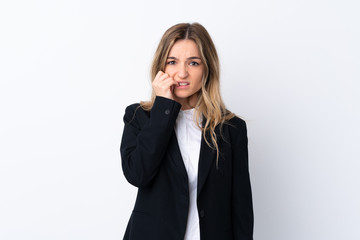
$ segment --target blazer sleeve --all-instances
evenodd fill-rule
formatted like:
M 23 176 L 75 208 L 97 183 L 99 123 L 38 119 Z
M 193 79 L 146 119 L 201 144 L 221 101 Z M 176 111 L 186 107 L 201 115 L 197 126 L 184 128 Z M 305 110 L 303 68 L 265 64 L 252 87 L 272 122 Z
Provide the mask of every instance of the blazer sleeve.
M 142 122 L 143 122 L 145 118 L 145 114 L 136 113 L 136 107 L 134 104 L 127 107 L 123 119 L 125 123 L 120 148 L 121 159 L 123 172 L 125 177 L 129 183 L 137 187 L 146 187 L 156 175 L 160 166 L 168 145 L 176 119 L 181 107 L 181 104 L 173 100 L 164 97 L 156 96 L 152 109 L 150 111 L 150 117 L 146 119 L 146 123 L 139 124 L 140 120 L 139 118 L 143 117 Z
M 236 135 L 233 134 L 232 143 L 233 159 L 233 163 L 232 202 L 233 215 L 232 216 L 233 228 L 233 232 L 234 240 L 253 240 L 253 229 L 254 219 L 253 212 L 252 195 L 250 182 L 248 158 L 248 148 L 247 129 L 245 121 L 238 118 L 236 125 Z

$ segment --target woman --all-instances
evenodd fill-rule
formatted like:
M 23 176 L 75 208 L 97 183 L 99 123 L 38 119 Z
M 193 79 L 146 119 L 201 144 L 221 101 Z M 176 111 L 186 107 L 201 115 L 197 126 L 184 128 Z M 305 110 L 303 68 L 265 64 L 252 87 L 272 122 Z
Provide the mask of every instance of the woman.
M 120 148 L 123 172 L 128 182 L 138 188 L 136 202 L 126 229 L 124 239 L 129 240 L 241 240 L 253 239 L 253 214 L 251 190 L 248 167 L 247 132 L 245 122 L 226 109 L 220 95 L 219 84 L 219 62 L 214 44 L 205 28 L 197 23 L 189 24 L 183 23 L 172 26 L 165 32 L 156 51 L 151 70 L 153 95 L 150 101 L 131 105 L 126 108 L 124 118 L 125 125 Z

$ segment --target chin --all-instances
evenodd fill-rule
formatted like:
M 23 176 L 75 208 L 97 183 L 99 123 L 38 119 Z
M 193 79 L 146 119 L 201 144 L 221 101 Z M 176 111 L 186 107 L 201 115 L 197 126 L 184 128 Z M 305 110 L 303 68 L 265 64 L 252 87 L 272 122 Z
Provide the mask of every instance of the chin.
M 175 88 L 174 94 L 175 98 L 180 99 L 178 100 L 182 99 L 186 99 L 196 97 L 194 96 L 197 92 L 201 91 L 200 90 L 193 92 L 195 91 L 189 91 L 190 89 L 186 91 L 179 90 L 178 92 Z
M 175 94 L 175 97 L 179 99 L 185 99 L 191 96 L 187 94 Z

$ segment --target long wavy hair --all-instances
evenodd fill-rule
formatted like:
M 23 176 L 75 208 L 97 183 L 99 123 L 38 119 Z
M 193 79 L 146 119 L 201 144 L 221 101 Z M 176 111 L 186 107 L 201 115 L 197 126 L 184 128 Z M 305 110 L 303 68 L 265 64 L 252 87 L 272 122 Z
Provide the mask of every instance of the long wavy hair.
M 219 152 L 219 148 L 217 142 L 218 137 L 214 129 L 220 124 L 220 134 L 222 137 L 222 125 L 228 120 L 232 118 L 236 115 L 228 110 L 226 108 L 220 94 L 220 64 L 215 46 L 207 30 L 200 23 L 180 23 L 171 27 L 165 32 L 160 41 L 154 56 L 151 68 L 151 78 L 152 82 L 159 70 L 164 71 L 168 55 L 175 42 L 179 40 L 193 40 L 196 44 L 198 48 L 202 62 L 204 63 L 204 72 L 202 78 L 202 88 L 195 94 L 198 94 L 198 100 L 195 107 L 197 109 L 195 119 L 198 126 L 202 131 L 203 137 L 209 147 L 217 151 L 216 167 L 218 168 Z M 150 111 L 154 103 L 156 95 L 153 89 L 150 101 L 141 101 L 140 105 L 145 111 Z M 205 117 L 206 120 L 204 125 L 200 125 L 201 117 Z M 207 131 L 209 134 L 211 139 L 211 143 L 206 137 Z

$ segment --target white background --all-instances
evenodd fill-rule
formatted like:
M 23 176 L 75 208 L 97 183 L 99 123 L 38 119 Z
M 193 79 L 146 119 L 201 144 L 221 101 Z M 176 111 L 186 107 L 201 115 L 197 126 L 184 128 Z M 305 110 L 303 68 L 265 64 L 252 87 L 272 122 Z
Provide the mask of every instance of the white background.
M 47 240 L 68 239 L 111 240 L 122 239 L 134 202 L 137 189 L 128 183 L 122 173 L 119 149 L 123 126 L 122 119 L 126 105 L 150 98 L 150 63 L 158 42 L 166 29 L 179 22 L 199 22 L 205 26 L 213 38 L 221 60 L 223 98 L 228 108 L 247 120 L 255 218 L 255 240 L 360 240 L 360 92 L 360 50 L 359 3 L 355 0 L 325 0 L 183 1 L 121 1 L 109 0 L 9 1 L 1 0 L 0 6 L 0 240 L 22 239 Z

